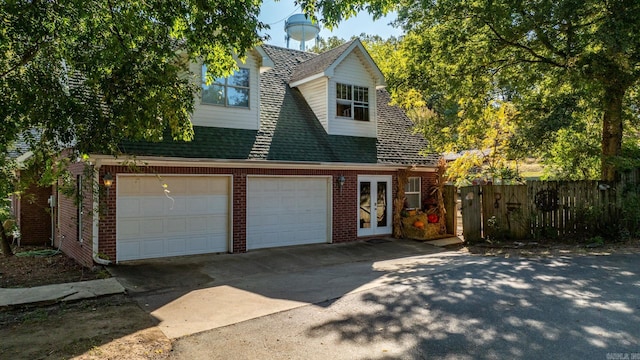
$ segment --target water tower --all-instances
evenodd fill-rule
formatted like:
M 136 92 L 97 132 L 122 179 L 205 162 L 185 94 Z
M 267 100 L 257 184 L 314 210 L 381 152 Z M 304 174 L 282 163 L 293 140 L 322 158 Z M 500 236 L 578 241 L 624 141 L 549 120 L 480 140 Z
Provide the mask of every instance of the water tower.
M 296 14 L 289 17 L 285 22 L 285 30 L 286 34 L 285 39 L 287 42 L 287 48 L 289 48 L 289 41 L 291 38 L 300 42 L 300 50 L 305 51 L 305 41 L 315 39 L 317 44 L 319 36 L 320 28 L 318 24 L 314 24 L 305 14 Z

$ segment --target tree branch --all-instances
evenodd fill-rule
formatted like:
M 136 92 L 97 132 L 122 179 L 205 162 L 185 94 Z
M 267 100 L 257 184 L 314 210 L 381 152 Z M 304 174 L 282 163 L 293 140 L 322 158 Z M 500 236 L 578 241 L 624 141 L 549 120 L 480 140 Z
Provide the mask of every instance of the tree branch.
M 4 79 L 11 73 L 20 67 L 26 65 L 35 58 L 39 51 L 41 45 L 46 41 L 42 41 L 37 43 L 28 50 L 27 50 L 16 64 L 1 74 L 0 78 Z
M 516 41 L 507 40 L 505 37 L 498 33 L 498 32 L 488 21 L 484 21 L 485 24 L 498 39 L 500 41 L 510 46 L 518 48 L 524 50 L 530 54 L 535 58 L 539 60 L 535 61 L 526 61 L 529 62 L 544 63 L 552 65 L 558 67 L 565 68 L 566 66 L 551 59 L 538 54 L 535 50 Z

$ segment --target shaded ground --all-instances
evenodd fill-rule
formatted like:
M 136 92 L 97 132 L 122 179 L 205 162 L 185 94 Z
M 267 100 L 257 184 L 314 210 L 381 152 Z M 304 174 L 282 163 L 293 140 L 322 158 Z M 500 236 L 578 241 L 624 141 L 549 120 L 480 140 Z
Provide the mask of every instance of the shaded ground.
M 165 359 L 169 353 L 180 359 L 184 345 L 193 346 L 203 339 L 197 336 L 172 344 L 155 325 L 154 320 L 129 297 L 119 295 L 109 297 L 46 307 L 0 310 L 0 359 Z M 413 333 L 421 333 L 427 328 L 460 323 L 459 314 L 464 321 L 464 311 L 459 308 L 449 311 L 446 318 L 435 317 L 416 329 L 402 324 L 384 314 L 393 311 L 417 315 L 418 320 L 424 313 L 413 311 L 437 300 L 431 297 L 443 290 L 436 286 L 438 277 L 418 275 L 426 269 L 414 269 L 411 273 L 415 274 L 422 284 L 430 284 L 435 286 L 425 293 L 425 289 L 403 289 L 396 298 L 376 298 L 378 289 L 357 295 L 368 296 L 364 309 L 373 309 L 377 315 L 353 313 L 352 309 L 342 311 L 331 303 L 341 304 L 341 299 L 327 302 L 327 311 L 342 315 L 330 322 L 316 322 L 307 335 L 320 342 L 319 352 L 311 355 L 322 357 L 324 345 L 353 342 L 359 346 L 378 346 L 380 358 L 406 357 L 419 358 L 424 349 L 419 343 L 426 344 L 427 338 L 416 338 L 411 348 L 397 348 L 395 354 L 390 344 L 397 337 L 401 340 Z M 61 253 L 52 257 L 0 259 L 0 282 L 6 287 L 31 286 L 71 281 L 87 280 L 107 275 L 100 272 L 83 269 Z M 640 241 L 636 241 L 609 244 L 596 248 L 587 248 L 582 244 L 530 244 L 509 243 L 474 245 L 459 249 L 475 254 L 502 257 L 548 257 L 565 263 L 568 255 L 640 253 Z M 289 317 L 290 311 L 281 314 L 284 320 L 265 332 L 260 322 L 246 321 L 248 327 L 255 327 L 256 335 L 267 354 L 277 354 L 269 347 L 278 346 L 284 339 L 264 339 L 271 332 L 278 334 L 287 320 L 291 326 L 303 323 L 314 316 Z M 284 348 L 279 348 L 281 358 L 293 358 L 290 352 L 302 346 L 311 346 L 315 342 L 293 337 Z M 220 346 L 246 348 L 250 340 L 237 338 L 221 329 L 220 335 L 228 341 Z M 471 273 L 487 272 L 487 279 L 495 279 L 498 273 L 480 264 Z M 577 290 L 566 288 L 577 279 L 567 277 L 560 280 L 558 291 Z M 446 289 L 448 302 L 457 293 L 466 294 L 464 289 Z M 428 336 L 437 338 L 441 331 L 456 332 L 450 329 L 441 329 Z M 484 327 L 476 324 L 475 335 L 484 333 Z M 321 313 L 318 307 L 308 307 L 318 317 Z M 201 345 L 211 349 L 213 344 L 205 340 Z M 601 280 L 599 274 L 583 281 Z M 450 279 L 446 284 L 458 284 L 459 280 Z M 606 349 L 611 352 L 619 349 L 627 351 L 627 347 Z M 406 309 L 406 301 L 414 301 L 410 309 Z M 210 355 L 209 350 L 203 350 L 204 358 Z M 633 317 L 639 306 L 634 302 Z M 522 333 L 517 333 L 518 338 L 529 336 Z M 587 318 L 597 312 L 583 314 Z M 467 302 L 455 302 L 460 307 Z M 450 345 L 442 349 L 455 350 Z M 472 346 L 483 347 L 482 342 Z M 376 333 L 367 334 L 369 328 Z M 448 270 L 438 276 L 446 276 Z M 605 354 L 598 353 L 600 359 Z M 474 304 L 481 307 L 487 304 Z
M 537 242 L 529 241 L 509 241 L 487 242 L 471 245 L 463 245 L 459 247 L 461 251 L 466 251 L 473 254 L 488 256 L 515 257 L 553 257 L 569 255 L 600 255 L 623 254 L 640 254 L 640 239 L 634 239 L 625 241 L 611 242 L 600 244 L 591 243 L 563 242 L 558 240 Z
M 69 303 L 61 303 L 49 306 L 0 309 L 0 359 L 131 359 L 135 360 L 164 358 L 171 349 L 171 343 L 155 325 L 154 320 L 126 295 L 118 295 Z M 44 247 L 23 247 L 13 247 L 14 252 L 17 256 L 6 258 L 0 254 L 0 287 L 9 288 L 28 287 L 100 279 L 110 277 L 109 273 L 101 267 L 90 269 L 84 267 L 62 253 L 51 255 L 52 249 Z M 39 254 L 47 254 L 42 256 L 33 256 Z
M 61 252 L 54 255 L 49 255 L 52 249 L 44 247 L 23 246 L 13 248 L 15 256 L 6 258 L 0 254 L 0 287 L 9 288 L 26 287 L 30 287 L 53 284 L 91 280 L 111 277 L 109 273 L 100 267 L 93 269 L 89 269 L 82 266 Z M 48 254 L 38 256 L 41 252 Z M 29 254 L 31 256 L 20 256 Z
M 163 359 L 171 349 L 170 341 L 155 327 L 152 318 L 138 307 L 136 303 L 124 295 L 119 295 L 71 303 L 63 303 L 46 307 L 0 310 L 0 359 L 95 359 Z
M 173 345 L 172 359 L 208 360 L 213 359 L 451 359 L 632 359 L 640 353 L 640 330 L 637 325 L 640 321 L 640 272 L 637 265 L 637 255 L 585 256 L 564 256 L 532 259 L 476 256 L 465 256 L 446 259 L 446 254 L 441 258 L 429 258 L 413 263 L 407 262 L 399 269 L 385 274 L 385 285 L 347 295 L 338 299 L 279 313 L 178 339 Z

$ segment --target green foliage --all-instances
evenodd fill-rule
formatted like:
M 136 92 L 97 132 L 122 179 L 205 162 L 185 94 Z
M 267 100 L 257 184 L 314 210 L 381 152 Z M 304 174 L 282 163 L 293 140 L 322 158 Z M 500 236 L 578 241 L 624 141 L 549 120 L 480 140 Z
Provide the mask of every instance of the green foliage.
M 319 54 L 340 46 L 344 44 L 348 41 L 347 40 L 340 38 L 336 36 L 331 36 L 325 39 L 320 36 L 319 41 L 308 51 Z
M 502 227 L 500 223 L 495 216 L 490 217 L 492 218 L 487 219 L 487 227 L 485 237 L 487 241 L 492 242 L 496 242 L 503 241 L 507 239 L 509 235 L 509 230 Z
M 458 153 L 464 150 L 463 154 L 449 164 L 447 174 L 449 180 L 460 184 L 477 179 L 482 179 L 492 181 L 516 181 L 519 177 L 516 169 L 512 166 L 512 162 L 518 154 L 513 151 L 513 143 L 517 129 L 516 120 L 518 113 L 511 103 L 496 102 L 487 106 L 480 117 L 467 117 L 464 112 L 458 112 L 456 121 L 447 122 L 446 117 L 440 115 L 426 107 L 415 107 L 408 110 L 408 115 L 416 123 L 416 131 L 421 133 L 427 139 L 430 147 L 427 151 L 438 152 L 451 152 Z M 465 151 L 467 149 L 473 149 L 473 151 Z
M 545 165 L 545 171 L 543 175 L 543 179 L 548 180 L 591 180 L 599 178 L 599 170 L 600 154 L 598 137 L 599 133 L 594 123 L 582 123 L 583 126 L 566 128 L 559 129 L 553 136 L 553 140 L 548 150 L 543 153 L 542 158 Z
M 233 55 L 243 59 L 247 50 L 263 41 L 257 33 L 267 26 L 258 20 L 261 0 L 235 1 L 222 0 L 132 1 L 59 1 L 3 2 L 0 6 L 0 113 L 0 157 L 4 157 L 21 136 L 34 151 L 44 154 L 56 154 L 73 144 L 77 154 L 97 152 L 116 154 L 121 139 L 161 140 L 168 132 L 175 139 L 189 140 L 193 135 L 190 117 L 194 103 L 194 94 L 200 90 L 198 81 L 191 81 L 195 74 L 189 73 L 189 64 L 199 58 L 207 62 L 210 77 L 229 74 L 236 66 Z M 7 191 L 0 189 L 2 197 Z
M 605 243 L 605 241 L 603 237 L 601 236 L 595 236 L 587 240 L 590 247 L 599 247 L 604 245 Z
M 398 63 L 397 77 L 388 82 L 395 94 L 418 93 L 423 103 L 442 117 L 440 121 L 451 126 L 472 118 L 481 119 L 487 106 L 497 100 L 512 103 L 520 115 L 513 149 L 520 151 L 550 148 L 556 139 L 555 133 L 561 129 L 577 130 L 575 124 L 593 117 L 599 119 L 601 146 L 601 177 L 611 181 L 615 174 L 616 159 L 621 155 L 621 147 L 626 121 L 638 122 L 638 91 L 640 75 L 640 2 L 630 0 L 608 1 L 547 0 L 532 2 L 509 0 L 460 1 L 456 0 L 432 1 L 351 0 L 336 2 L 325 0 L 309 0 L 300 2 L 305 10 L 317 13 L 325 23 L 332 25 L 364 8 L 377 17 L 392 10 L 398 11 L 399 23 L 407 32 L 397 49 L 406 61 Z M 457 116 L 462 111 L 465 117 Z
M 624 195 L 622 199 L 621 217 L 620 236 L 621 240 L 626 240 L 630 238 L 640 238 L 640 195 L 633 192 Z

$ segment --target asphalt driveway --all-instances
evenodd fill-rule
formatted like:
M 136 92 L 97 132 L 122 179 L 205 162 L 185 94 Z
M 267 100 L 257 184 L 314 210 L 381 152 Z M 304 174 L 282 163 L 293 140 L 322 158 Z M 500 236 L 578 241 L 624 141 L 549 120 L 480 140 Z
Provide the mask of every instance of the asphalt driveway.
M 374 265 L 384 273 L 384 280 L 371 287 L 352 292 L 338 299 L 301 307 L 181 338 L 174 342 L 173 359 L 490 359 L 640 359 L 640 267 L 637 255 L 585 256 L 542 259 L 485 258 L 474 256 L 454 256 L 451 252 Z
M 378 286 L 388 280 L 386 274 L 403 264 L 409 263 L 412 257 L 441 253 L 443 249 L 424 242 L 405 240 L 376 239 L 366 242 L 325 245 L 314 245 L 260 250 L 242 254 L 206 255 L 160 259 L 125 263 L 113 266 L 108 269 L 147 312 L 157 319 L 159 328 L 172 339 L 312 304 L 320 303 Z M 442 260 L 431 259 L 436 263 Z
M 184 257 L 118 265 L 111 269 L 140 305 L 159 321 L 159 327 L 169 338 L 174 339 L 172 357 L 178 359 L 268 359 L 272 358 L 305 359 L 640 359 L 640 259 L 638 255 L 583 256 L 531 259 L 484 257 L 443 250 L 424 243 L 403 240 L 399 241 L 308 246 L 276 249 L 233 255 Z

